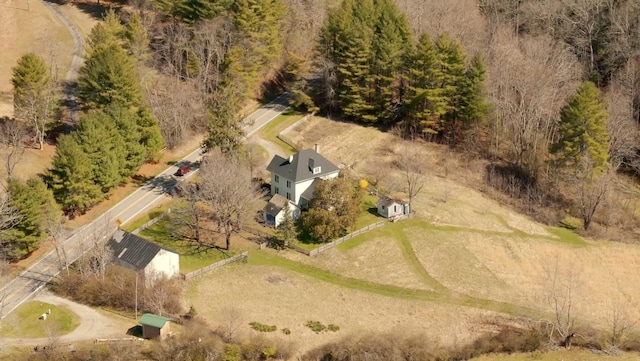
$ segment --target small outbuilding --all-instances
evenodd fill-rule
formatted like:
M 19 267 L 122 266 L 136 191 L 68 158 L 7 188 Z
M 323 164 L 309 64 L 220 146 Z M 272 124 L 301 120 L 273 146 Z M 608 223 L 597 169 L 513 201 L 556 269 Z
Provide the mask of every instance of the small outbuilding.
M 290 214 L 294 221 L 299 219 L 301 212 L 300 208 L 291 201 L 287 199 L 283 196 L 279 194 L 275 194 L 266 205 L 263 210 L 265 223 L 274 227 L 278 227 L 285 219 L 285 210 L 287 203 L 288 205 Z
M 393 218 L 411 214 L 410 213 L 410 207 L 409 203 L 403 200 L 390 198 L 391 197 L 381 197 L 377 203 L 377 213 L 382 216 L 386 218 Z
M 142 335 L 144 339 L 163 339 L 170 334 L 170 323 L 171 319 L 161 316 L 153 314 L 147 313 L 140 318 L 139 322 L 142 326 Z

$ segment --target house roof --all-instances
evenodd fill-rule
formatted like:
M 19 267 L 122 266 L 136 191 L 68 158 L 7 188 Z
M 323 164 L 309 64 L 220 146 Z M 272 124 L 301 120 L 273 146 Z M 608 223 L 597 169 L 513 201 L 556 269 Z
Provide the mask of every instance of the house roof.
M 270 199 L 270 200 L 265 207 L 264 210 L 265 213 L 275 217 L 276 216 L 277 216 L 287 203 L 288 202 L 287 198 L 283 197 L 282 195 L 276 194 Z
M 388 207 L 396 203 L 400 204 L 401 205 L 405 205 L 409 203 L 405 201 L 398 199 L 394 199 L 389 197 L 383 196 L 378 200 L 377 205 L 379 206 L 383 206 Z
M 275 155 L 268 166 L 267 170 L 283 177 L 296 183 L 310 179 L 321 177 L 339 171 L 338 167 L 312 149 L 305 149 L 295 154 L 288 159 Z M 320 167 L 320 173 L 314 175 L 313 170 L 316 167 Z
M 312 198 L 313 200 L 313 195 L 315 191 L 316 186 L 319 181 L 319 179 L 315 179 L 309 186 L 301 195 L 301 198 L 303 198 L 310 201 Z
M 153 259 L 161 249 L 174 253 L 177 253 L 131 233 L 121 230 L 117 230 L 111 239 L 107 242 L 107 246 L 112 250 L 114 257 L 126 265 L 127 267 L 132 268 L 137 271 L 144 269 Z
M 168 322 L 172 320 L 169 318 L 163 317 L 158 315 L 146 313 L 145 315 L 144 313 L 139 321 L 140 325 L 150 326 L 158 328 L 163 328 L 167 321 Z

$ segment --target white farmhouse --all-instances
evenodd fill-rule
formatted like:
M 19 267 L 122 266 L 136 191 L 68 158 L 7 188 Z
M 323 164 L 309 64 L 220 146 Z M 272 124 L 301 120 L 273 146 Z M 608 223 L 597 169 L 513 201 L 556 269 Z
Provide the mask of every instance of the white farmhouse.
M 264 208 L 264 219 L 266 224 L 273 226 L 277 228 L 285 219 L 286 213 L 286 207 L 288 203 L 289 214 L 294 221 L 299 220 L 301 212 L 300 208 L 291 201 L 286 199 L 283 195 L 275 194 L 270 200 Z
M 339 174 L 339 168 L 322 156 L 316 150 L 310 149 L 305 149 L 291 156 L 288 159 L 275 155 L 266 169 L 271 172 L 271 196 L 278 194 L 290 200 L 296 205 L 303 209 L 307 209 L 318 181 L 337 178 Z
M 134 234 L 121 230 L 117 230 L 113 236 L 107 243 L 107 247 L 113 252 L 114 262 L 119 265 L 132 269 L 142 276 L 146 285 L 150 285 L 158 277 L 163 277 L 170 278 L 179 275 L 179 255 L 175 252 L 148 241 Z

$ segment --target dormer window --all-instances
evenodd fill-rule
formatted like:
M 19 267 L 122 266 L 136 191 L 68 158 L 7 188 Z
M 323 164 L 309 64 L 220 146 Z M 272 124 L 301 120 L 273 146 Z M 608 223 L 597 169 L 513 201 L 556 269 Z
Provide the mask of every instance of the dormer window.
M 321 167 L 317 166 L 319 167 L 315 167 L 313 168 L 313 172 L 314 176 L 316 174 L 320 174 L 321 172 Z

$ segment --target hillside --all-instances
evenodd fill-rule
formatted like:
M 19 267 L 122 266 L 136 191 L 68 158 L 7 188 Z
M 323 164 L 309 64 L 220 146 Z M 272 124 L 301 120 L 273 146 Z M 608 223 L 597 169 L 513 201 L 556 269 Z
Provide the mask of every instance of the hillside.
M 494 331 L 505 325 L 527 326 L 525 319 L 552 321 L 555 316 L 553 302 L 572 300 L 577 329 L 595 328 L 608 333 L 614 314 L 624 314 L 627 320 L 637 320 L 640 295 L 637 276 L 640 272 L 640 250 L 637 246 L 598 240 L 582 239 L 569 230 L 543 226 L 482 194 L 482 162 L 467 162 L 437 146 L 421 146 L 422 158 L 431 165 L 423 190 L 414 201 L 415 218 L 387 225 L 369 232 L 315 257 L 310 257 L 291 251 L 254 251 L 250 257 L 250 266 L 231 266 L 191 283 L 188 299 L 209 324 L 221 327 L 232 322 L 242 325 L 254 321 L 291 329 L 291 337 L 277 333 L 265 337 L 294 341 L 302 351 L 354 334 L 365 332 L 415 334 L 446 347 L 466 344 L 484 333 Z M 402 179 L 393 161 L 406 144 L 394 135 L 377 130 L 317 117 L 287 134 L 305 147 L 319 143 L 322 154 L 337 163 L 352 165 L 355 173 L 365 174 L 372 169 L 385 170 L 386 177 L 380 177 L 379 186 L 392 193 L 402 191 Z M 340 332 L 315 334 L 303 325 L 308 319 L 340 325 Z M 446 173 L 436 164 L 444 157 L 459 164 Z M 255 332 L 239 326 L 246 337 Z M 210 294 L 215 294 L 216 302 L 210 303 Z

